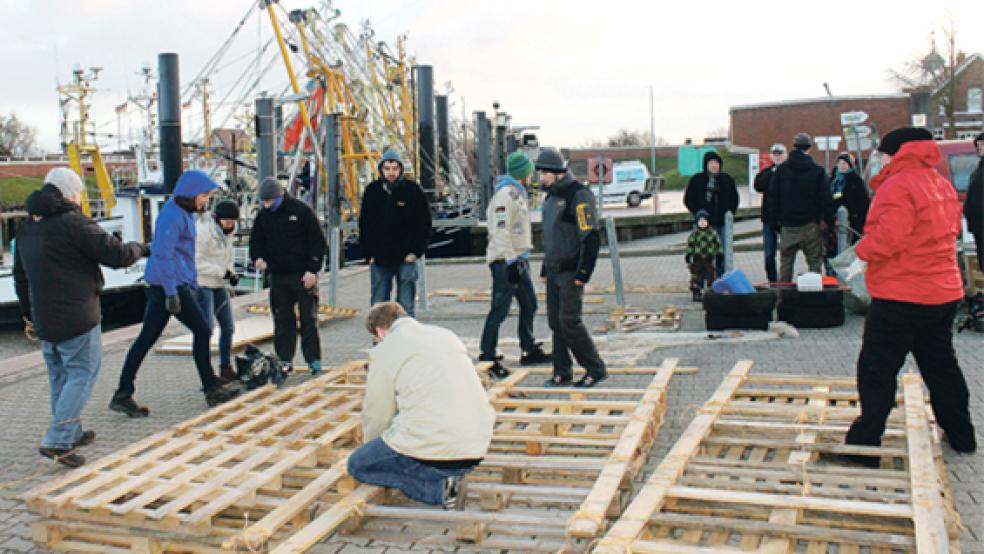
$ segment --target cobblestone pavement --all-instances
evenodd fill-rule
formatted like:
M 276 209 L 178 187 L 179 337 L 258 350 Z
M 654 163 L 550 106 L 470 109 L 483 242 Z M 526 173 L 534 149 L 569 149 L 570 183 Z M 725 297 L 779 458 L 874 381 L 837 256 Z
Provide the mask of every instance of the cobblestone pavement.
M 697 374 L 675 376 L 671 382 L 666 420 L 646 468 L 639 474 L 642 481 L 685 429 L 696 409 L 704 403 L 737 360 L 753 359 L 758 370 L 831 375 L 852 375 L 860 341 L 863 318 L 850 314 L 844 327 L 826 330 L 802 330 L 798 339 L 732 344 L 708 344 L 655 350 L 638 364 L 656 366 L 665 357 L 679 357 L 681 365 L 701 368 Z M 138 377 L 136 398 L 152 410 L 149 419 L 131 419 L 107 409 L 128 343 L 106 347 L 103 368 L 83 418 L 85 427 L 97 431 L 97 441 L 81 451 L 93 460 L 207 409 L 190 357 L 149 355 Z M 30 524 L 37 517 L 26 510 L 17 495 L 65 470 L 38 456 L 37 445 L 49 419 L 47 380 L 42 367 L 0 385 L 0 462 L 0 552 L 44 552 L 32 545 Z M 944 453 L 951 484 L 965 528 L 962 539 L 963 552 L 984 554 L 984 482 L 979 478 L 984 469 L 983 454 L 960 455 L 948 450 Z M 429 299 L 427 310 L 418 314 L 421 320 L 453 328 L 461 337 L 474 339 L 480 335 L 486 304 L 435 296 Z M 326 366 L 364 357 L 370 344 L 359 315 L 355 319 L 329 323 L 320 331 Z M 682 289 L 688 276 L 681 256 L 622 259 L 627 284 L 676 284 Z M 971 389 L 973 413 L 979 424 L 984 421 L 984 382 L 981 372 L 984 362 L 984 342 L 980 334 L 964 333 L 956 337 L 956 349 Z M 488 269 L 481 265 L 432 265 L 427 272 L 428 288 L 488 287 Z M 659 294 L 627 294 L 628 302 L 634 306 L 656 308 L 675 303 L 683 312 L 683 331 L 703 331 L 702 313 L 685 292 Z M 332 538 L 311 550 L 317 553 L 394 552 L 429 552 L 432 548 L 363 539 Z M 339 295 L 342 304 L 364 310 L 368 307 L 368 275 L 364 268 L 347 269 L 340 280 Z M 754 282 L 764 280 L 760 253 L 738 253 L 735 260 Z M 588 305 L 590 328 L 601 327 L 607 315 L 601 308 L 615 301 L 609 294 L 604 305 Z M 607 260 L 601 260 L 593 284 L 602 287 L 611 284 L 611 270 Z M 546 317 L 542 310 L 536 321 L 537 336 L 547 337 Z M 514 337 L 514 318 L 503 325 L 503 337 Z M 610 384 L 627 384 L 630 378 L 624 376 Z

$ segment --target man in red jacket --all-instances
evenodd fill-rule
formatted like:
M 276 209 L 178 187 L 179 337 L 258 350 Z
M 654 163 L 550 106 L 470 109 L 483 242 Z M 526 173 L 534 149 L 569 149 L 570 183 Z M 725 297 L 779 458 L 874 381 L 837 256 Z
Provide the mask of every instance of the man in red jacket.
M 961 276 L 956 259 L 955 244 L 961 225 L 961 206 L 953 188 L 934 168 L 942 157 L 928 130 L 918 128 L 898 128 L 885 135 L 878 149 L 892 158 L 872 182 L 875 193 L 865 225 L 865 234 L 856 247 L 858 257 L 868 263 L 865 280 L 872 299 L 865 323 L 862 346 L 857 365 L 857 378 L 862 413 L 847 432 L 846 443 L 860 445 L 880 445 L 887 418 L 895 404 L 898 373 L 908 354 L 912 353 L 930 393 L 932 406 L 946 439 L 955 451 L 970 453 L 976 450 L 974 430 L 968 407 L 969 391 L 956 358 L 952 342 L 952 329 L 959 302 L 963 296 Z M 866 456 L 852 456 L 853 461 L 877 468 L 879 459 Z

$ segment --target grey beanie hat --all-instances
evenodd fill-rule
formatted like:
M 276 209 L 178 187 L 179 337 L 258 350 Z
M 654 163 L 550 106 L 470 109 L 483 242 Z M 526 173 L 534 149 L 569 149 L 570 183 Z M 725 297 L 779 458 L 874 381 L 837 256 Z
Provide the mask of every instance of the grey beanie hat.
M 57 188 L 64 199 L 73 198 L 81 194 L 84 189 L 84 185 L 79 175 L 72 170 L 63 167 L 53 169 L 48 172 L 44 180 L 44 184 L 49 184 Z
M 273 200 L 282 196 L 284 192 L 282 185 L 275 179 L 271 177 L 267 177 L 259 187 L 259 196 L 261 200 Z
M 540 152 L 535 163 L 535 168 L 538 170 L 556 173 L 562 173 L 567 171 L 566 164 L 561 154 L 555 148 L 543 148 Z

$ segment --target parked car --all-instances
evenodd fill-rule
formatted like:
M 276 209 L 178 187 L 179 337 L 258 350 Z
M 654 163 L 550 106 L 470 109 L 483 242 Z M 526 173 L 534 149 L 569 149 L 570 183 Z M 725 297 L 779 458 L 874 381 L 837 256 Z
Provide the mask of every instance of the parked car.
M 935 169 L 953 184 L 961 201 L 964 201 L 967 192 L 969 177 L 980 161 L 972 140 L 946 140 L 937 142 L 944 158 Z
M 621 161 L 613 164 L 612 171 L 612 182 L 603 185 L 603 202 L 608 203 L 625 203 L 630 207 L 639 206 L 643 200 L 653 197 L 653 182 L 646 166 L 638 161 Z M 593 184 L 590 189 L 598 197 L 598 184 Z

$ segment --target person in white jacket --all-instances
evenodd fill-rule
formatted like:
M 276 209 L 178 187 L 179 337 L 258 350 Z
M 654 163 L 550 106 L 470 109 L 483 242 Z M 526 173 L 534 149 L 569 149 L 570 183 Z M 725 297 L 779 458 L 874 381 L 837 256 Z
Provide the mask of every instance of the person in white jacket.
M 231 363 L 231 350 L 234 331 L 234 319 L 231 306 L 228 285 L 235 286 L 239 279 L 233 264 L 233 237 L 239 218 L 239 209 L 236 203 L 230 200 L 224 200 L 216 205 L 212 213 L 203 213 L 196 217 L 196 267 L 198 275 L 199 291 L 199 303 L 208 324 L 209 329 L 213 329 L 217 318 L 220 329 L 219 350 L 220 360 L 220 377 L 225 381 L 233 381 L 239 379 Z
M 366 326 L 378 343 L 370 350 L 368 378 L 362 413 L 363 443 L 348 459 L 348 473 L 360 482 L 399 489 L 413 500 L 450 509 L 461 509 L 465 497 L 464 476 L 479 464 L 488 451 L 493 432 L 495 413 L 464 345 L 451 330 L 416 322 L 396 301 L 374 304 L 367 317 Z
M 495 191 L 487 210 L 488 240 L 486 259 L 492 275 L 491 307 L 485 322 L 480 342 L 480 361 L 494 362 L 488 371 L 494 378 L 504 378 L 511 373 L 500 363 L 501 357 L 497 353 L 498 334 L 501 325 L 508 315 L 513 298 L 517 300 L 520 310 L 517 332 L 522 350 L 520 365 L 530 365 L 549 362 L 551 357 L 541 349 L 541 343 L 535 341 L 533 326 L 537 308 L 537 299 L 530 273 L 528 258 L 532 248 L 530 219 L 525 186 L 529 184 L 533 168 L 532 162 L 524 152 L 514 152 L 507 157 L 507 174 L 497 176 Z

